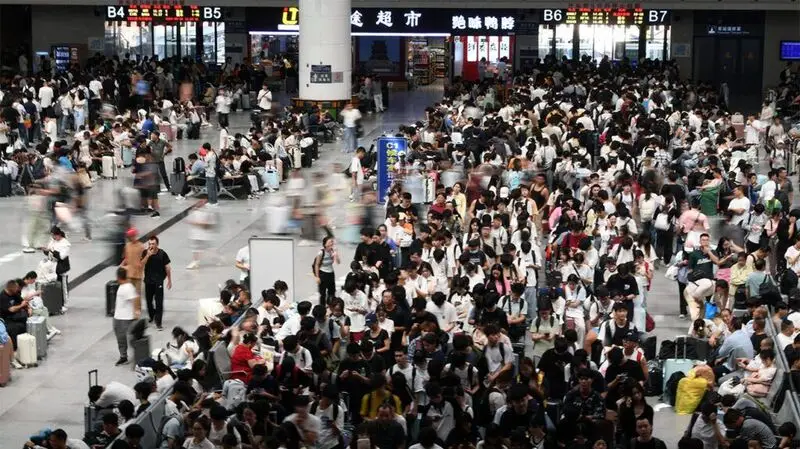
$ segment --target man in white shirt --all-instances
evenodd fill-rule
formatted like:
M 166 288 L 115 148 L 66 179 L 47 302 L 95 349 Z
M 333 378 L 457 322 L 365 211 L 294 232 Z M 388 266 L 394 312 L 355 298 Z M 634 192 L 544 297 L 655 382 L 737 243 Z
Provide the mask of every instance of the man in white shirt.
M 320 418 L 309 413 L 309 400 L 308 396 L 297 396 L 294 404 L 295 412 L 285 418 L 284 422 L 289 422 L 295 425 L 301 440 L 306 447 L 314 447 L 320 435 L 322 427 L 322 422 Z
M 350 103 L 346 105 L 344 109 L 340 113 L 342 117 L 344 128 L 344 151 L 348 153 L 355 151 L 358 145 L 357 138 L 357 126 L 358 122 L 361 118 L 361 112 Z
M 484 350 L 484 355 L 487 361 L 488 373 L 486 380 L 489 383 L 493 383 L 502 372 L 513 370 L 512 360 L 513 362 L 513 349 L 507 337 L 503 338 L 499 328 L 492 324 L 486 326 L 484 331 L 487 337 L 487 344 Z
M 744 194 L 743 187 L 738 187 L 734 189 L 734 198 L 729 202 L 728 211 L 732 213 L 730 224 L 739 227 L 748 215 L 750 208 L 750 201 Z
M 777 190 L 776 177 L 777 179 L 777 172 L 774 170 L 770 170 L 768 173 L 769 180 L 761 187 L 759 194 L 759 201 L 765 204 L 769 201 L 773 199 Z
M 250 269 L 250 255 L 249 244 L 241 248 L 237 253 L 235 263 L 236 268 L 240 270 L 240 282 L 244 282 L 249 275 Z
M 52 87 L 51 88 L 46 80 L 42 86 L 39 90 L 38 95 L 42 110 L 42 117 L 54 117 L 53 105 L 54 93 Z
M 139 319 L 141 315 L 141 304 L 140 297 L 133 284 L 129 280 L 126 268 L 118 268 L 116 276 L 119 287 L 116 294 L 116 300 L 114 309 L 113 328 L 117 341 L 120 357 L 115 365 L 122 365 L 128 362 L 127 354 L 128 352 L 128 330 L 135 320 Z
M 789 247 L 784 255 L 787 262 L 787 268 L 792 269 L 796 273 L 800 274 L 800 239 L 795 244 Z
M 262 88 L 259 92 L 257 99 L 258 107 L 264 112 L 271 111 L 272 107 L 272 94 L 267 84 L 265 83 Z
M 221 128 L 227 128 L 229 124 L 229 119 L 228 117 L 230 112 L 232 101 L 231 97 L 224 88 L 220 88 L 217 96 L 215 100 L 216 110 L 218 114 L 218 118 L 219 124 Z

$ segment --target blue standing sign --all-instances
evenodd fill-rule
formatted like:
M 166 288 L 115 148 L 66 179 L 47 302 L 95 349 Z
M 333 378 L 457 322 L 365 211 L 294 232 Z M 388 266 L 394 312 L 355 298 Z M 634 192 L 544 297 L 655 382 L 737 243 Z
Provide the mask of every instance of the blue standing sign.
M 407 150 L 407 139 L 400 137 L 382 137 L 377 140 L 376 146 L 377 150 L 377 190 L 379 203 L 383 204 L 386 202 L 389 191 L 395 179 L 395 168 L 400 156 L 406 154 Z

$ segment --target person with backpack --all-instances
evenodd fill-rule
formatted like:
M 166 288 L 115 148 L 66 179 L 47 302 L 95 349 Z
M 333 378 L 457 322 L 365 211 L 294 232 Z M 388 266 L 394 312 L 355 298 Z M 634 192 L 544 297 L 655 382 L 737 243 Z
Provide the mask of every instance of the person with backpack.
M 312 374 L 312 366 L 315 359 L 309 347 L 314 349 L 319 360 L 322 354 L 319 348 L 323 341 L 327 341 L 326 350 L 329 354 L 330 348 L 330 342 L 324 339 L 325 336 L 318 330 L 314 333 L 316 322 L 313 317 L 306 316 L 301 319 L 301 330 L 299 334 L 303 337 L 301 346 L 299 337 L 295 335 L 289 335 L 282 340 L 284 351 L 281 358 L 292 357 L 295 361 L 298 368 L 308 374 Z
M 325 236 L 322 241 L 322 248 L 315 258 L 312 267 L 312 271 L 316 280 L 320 297 L 320 304 L 324 305 L 332 298 L 336 295 L 336 291 L 334 266 L 341 263 L 333 236 Z
M 562 333 L 560 318 L 553 313 L 552 305 L 548 299 L 540 303 L 538 309 L 538 316 L 531 322 L 530 333 L 533 344 L 533 358 L 542 357 L 545 352 L 553 348 L 556 337 Z
M 317 440 L 317 449 L 327 449 L 342 448 L 344 443 L 343 435 L 345 411 L 340 403 L 338 389 L 333 385 L 326 385 L 317 401 L 313 402 L 309 410 L 309 415 L 317 417 L 321 421 L 320 431 Z

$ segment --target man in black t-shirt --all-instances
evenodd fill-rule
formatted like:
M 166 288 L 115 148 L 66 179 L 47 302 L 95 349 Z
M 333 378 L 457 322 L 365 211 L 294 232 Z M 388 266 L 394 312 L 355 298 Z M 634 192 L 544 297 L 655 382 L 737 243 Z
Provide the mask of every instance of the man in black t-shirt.
M 145 294 L 150 322 L 155 322 L 156 326 L 159 330 L 164 330 L 162 326 L 164 294 L 164 281 L 167 281 L 166 285 L 167 289 L 172 289 L 171 265 L 171 261 L 167 253 L 159 248 L 159 239 L 155 236 L 151 236 L 148 242 L 150 246 L 142 253 L 142 261 L 144 268 L 144 278 Z
M 645 380 L 641 365 L 635 361 L 630 359 L 625 359 L 622 348 L 614 347 L 608 354 L 608 366 L 606 370 L 605 379 L 607 383 L 609 394 L 614 391 L 619 383 L 624 382 L 628 379 L 633 379 L 643 384 Z
M 361 404 L 361 399 L 370 389 L 370 378 L 371 374 L 369 365 L 362 358 L 361 348 L 358 343 L 349 343 L 346 349 L 347 354 L 347 358 L 340 363 L 337 374 L 338 378 L 338 385 L 341 391 L 349 393 L 349 402 L 348 406 L 350 410 L 360 410 Z M 360 414 L 354 413 L 351 417 L 355 426 L 361 422 Z
M 15 281 L 11 280 L 6 283 L 5 289 L 0 294 L 0 316 L 3 320 L 8 334 L 12 342 L 15 352 L 17 349 L 17 336 L 26 332 L 26 325 L 27 319 L 30 315 L 30 307 L 27 299 L 23 299 L 20 294 L 21 290 L 19 284 Z M 15 357 L 12 362 L 17 365 Z

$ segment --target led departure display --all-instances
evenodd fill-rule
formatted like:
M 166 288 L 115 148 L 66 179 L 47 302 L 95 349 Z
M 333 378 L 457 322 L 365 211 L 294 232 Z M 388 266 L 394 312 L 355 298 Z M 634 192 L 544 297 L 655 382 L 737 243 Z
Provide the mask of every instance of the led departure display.
M 219 21 L 223 21 L 223 14 L 222 7 L 189 5 L 167 5 L 155 4 L 151 5 L 141 4 L 133 4 L 129 5 L 106 6 L 106 21 L 141 22 L 178 23 L 182 22 Z
M 541 15 L 541 22 L 550 24 L 585 25 L 631 25 L 654 24 L 664 24 L 669 22 L 670 14 L 668 10 L 647 10 L 639 8 L 569 8 L 565 9 L 543 9 Z

